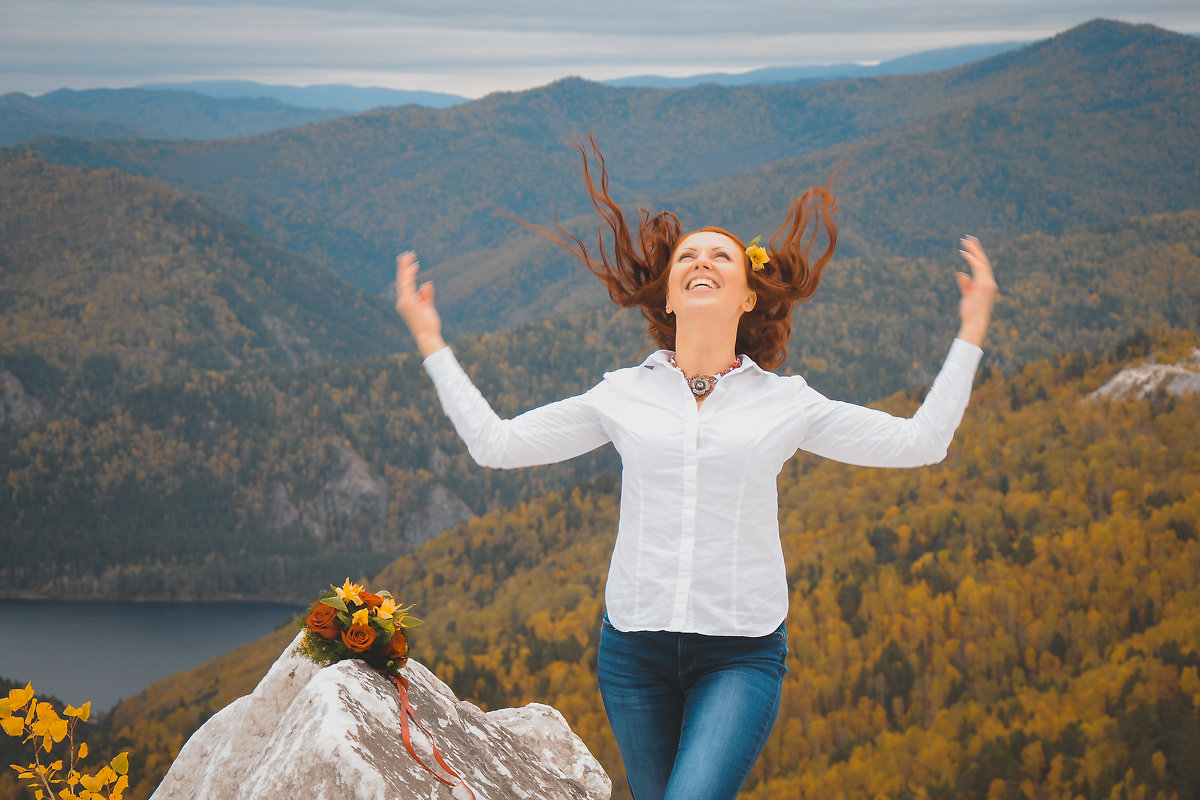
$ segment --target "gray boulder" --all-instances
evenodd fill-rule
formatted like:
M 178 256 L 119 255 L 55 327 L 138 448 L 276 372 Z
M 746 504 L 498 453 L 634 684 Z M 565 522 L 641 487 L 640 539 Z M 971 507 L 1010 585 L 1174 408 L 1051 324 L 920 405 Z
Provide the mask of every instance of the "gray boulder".
M 292 800 L 297 797 L 332 800 L 468 799 L 462 787 L 452 790 L 424 770 L 406 750 L 401 736 L 399 695 L 394 684 L 357 661 L 345 661 L 323 669 L 292 653 L 290 645 L 253 692 L 219 711 L 189 739 L 151 800 Z M 472 704 L 456 699 L 450 688 L 411 658 L 403 672 L 409 681 L 409 701 L 447 763 L 464 778 L 478 800 L 517 798 L 536 800 L 608 800 L 612 782 L 555 708 L 539 704 L 485 713 Z M 415 726 L 409 726 L 413 747 L 422 760 L 448 778 L 437 766 L 428 738 Z

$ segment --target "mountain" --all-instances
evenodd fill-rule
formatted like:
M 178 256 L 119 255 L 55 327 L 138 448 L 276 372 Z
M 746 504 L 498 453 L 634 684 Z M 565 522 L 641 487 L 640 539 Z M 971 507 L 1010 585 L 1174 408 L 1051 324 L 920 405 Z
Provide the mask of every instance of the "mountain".
M 85 598 L 189 599 L 250 597 L 295 600 L 299 588 L 331 568 L 359 575 L 468 519 L 617 470 L 610 448 L 563 464 L 517 473 L 476 468 L 444 418 L 428 379 L 410 349 L 389 306 L 174 190 L 115 171 L 66 169 L 11 150 L 0 161 L 0 332 L 0 473 L 8 492 L 0 510 L 0 584 L 10 593 Z M 1001 241 L 991 250 L 1004 290 L 987 346 L 989 366 L 1009 373 L 1030 360 L 1076 350 L 1103 351 L 1145 326 L 1200 327 L 1200 210 Z M 788 370 L 801 372 L 825 394 L 861 402 L 932 379 L 956 326 L 952 260 L 863 258 L 833 264 L 817 297 L 797 312 Z M 605 370 L 637 362 L 643 323 L 638 314 L 604 306 L 455 341 L 455 351 L 500 414 L 507 416 L 590 388 Z
M 626 77 L 602 81 L 606 85 L 620 87 L 682 88 L 710 84 L 737 86 L 756 84 L 812 83 L 851 78 L 858 79 L 888 75 L 909 74 L 946 70 L 1024 46 L 1028 42 L 1006 42 L 962 46 L 924 51 L 874 64 L 842 63 L 823 65 L 763 68 L 737 73 L 706 73 L 681 77 L 669 77 L 651 74 Z
M 1200 341 L 1195 331 L 1129 338 L 1106 355 L 1075 353 L 1027 365 L 1014 375 L 982 375 L 946 463 L 917 470 L 866 470 L 799 456 L 780 475 L 781 532 L 790 575 L 789 657 L 779 721 L 743 794 L 752 798 L 810 796 L 1107 797 L 1128 789 L 1131 795 L 1195 797 L 1200 779 L 1192 754 L 1200 743 L 1200 643 L 1194 568 L 1200 553 L 1199 476 L 1189 465 L 1200 445 L 1200 396 L 1155 393 L 1140 399 L 1095 400 L 1093 392 L 1122 370 L 1145 363 L 1194 362 Z M 616 482 L 600 480 L 475 519 L 394 562 L 367 583 L 373 589 L 389 589 L 428 621 L 413 638 L 412 653 L 465 698 L 491 709 L 534 701 L 554 703 L 613 777 L 616 797 L 624 797 L 621 765 L 595 689 L 594 667 L 605 570 L 617 513 Z M 283 630 L 189 672 L 165 680 L 113 709 L 108 729 L 145 764 L 137 798 L 153 787 L 186 736 L 232 699 L 251 690 L 292 634 Z M 912 410 L 916 399 L 900 394 L 883 404 L 892 411 Z
M 466 97 L 438 92 L 399 90 L 376 87 L 364 87 L 334 84 L 303 86 L 276 85 L 240 80 L 214 80 L 206 81 L 163 83 L 141 85 L 140 89 L 193 92 L 219 98 L 272 98 L 288 105 L 318 109 L 344 109 L 357 112 L 381 106 L 399 106 L 412 104 L 437 108 L 443 108 L 467 101 Z
M 248 139 L 198 143 L 84 142 L 51 138 L 26 145 L 59 164 L 117 167 L 176 185 L 373 292 L 389 282 L 395 252 L 415 248 L 441 289 L 445 319 L 468 330 L 494 330 L 587 301 L 592 279 L 568 264 L 562 252 L 497 214 L 498 209 L 540 223 L 554 210 L 578 230 L 594 229 L 573 151 L 562 144 L 574 132 L 594 131 L 610 162 L 615 196 L 624 204 L 677 210 L 692 227 L 711 222 L 752 234 L 772 232 L 795 193 L 836 173 L 842 204 L 843 255 L 926 256 L 948 249 L 965 229 L 991 239 L 1197 207 L 1200 100 L 1191 88 L 1200 72 L 1200 40 L 1160 29 L 1098 20 L 1036 44 L 945 72 L 833 82 L 812 86 L 703 86 L 682 90 L 618 89 L 572 79 L 522 93 L 500 93 L 447 109 L 389 108 Z
M 453 438 L 417 358 L 389 354 L 412 347 L 389 304 L 344 283 L 341 279 L 173 190 L 112 170 L 80 170 L 48 164 L 29 153 L 0 153 L 0 412 L 0 473 L 9 481 L 0 511 L 0 583 L 7 594 L 43 594 L 49 585 L 59 597 L 195 598 L 224 596 L 287 599 L 334 563 L 350 573 L 370 570 L 454 524 L 496 507 L 575 483 L 606 468 L 606 453 L 527 474 L 479 472 Z M 457 347 L 464 362 L 504 414 L 586 388 L 636 346 L 636 327 L 590 311 L 569 323 L 548 323 Z
M 32 376 L 44 404 L 68 403 L 70 393 L 125 389 L 148 380 L 192 375 L 199 371 L 288 365 L 391 352 L 408 344 L 408 338 L 389 303 L 349 285 L 327 270 L 279 247 L 240 223 L 179 192 L 118 171 L 63 168 L 28 153 L 0 149 L 0 354 L 0 361 Z M 49 376 L 68 374 L 82 383 L 50 390 Z
M 805 155 L 773 159 L 724 178 L 673 191 L 666 187 L 651 200 L 636 190 L 616 193 L 618 200 L 635 197 L 639 206 L 678 211 L 686 228 L 715 223 L 749 237 L 774 232 L 797 190 L 832 178 L 839 203 L 840 254 L 876 263 L 896 255 L 927 258 L 949 253 L 959 234 L 970 232 L 995 243 L 1033 231 L 1060 231 L 1086 224 L 1104 224 L 1138 216 L 1200 207 L 1200 98 L 1181 76 L 1200 77 L 1200 41 L 1152 28 L 1097 22 L 1011 53 L 936 75 L 828 85 L 846 93 L 821 120 L 846 113 L 856 95 L 869 95 L 870 113 L 889 114 L 892 102 L 911 103 L 923 111 L 906 119 L 895 109 L 890 127 L 868 132 L 861 117 L 845 125 L 842 142 L 815 146 Z M 591 290 L 591 279 L 561 266 L 565 254 L 522 230 L 497 243 L 459 254 L 435 273 L 448 319 L 479 327 L 499 312 L 505 320 L 536 318 Z M 596 230 L 592 215 L 566 220 L 577 233 Z M 677 94 L 744 92 L 705 87 Z M 871 269 L 861 275 L 867 281 L 887 277 Z M 764 93 L 762 108 L 775 108 Z
M 65 136 L 80 139 L 159 139 L 202 140 L 249 136 L 345 116 L 348 112 L 333 108 L 312 109 L 293 106 L 275 99 L 218 99 L 194 92 L 133 89 L 99 89 L 80 91 L 64 89 L 34 97 L 18 93 L 0 95 L 0 146 L 9 146 L 42 136 Z

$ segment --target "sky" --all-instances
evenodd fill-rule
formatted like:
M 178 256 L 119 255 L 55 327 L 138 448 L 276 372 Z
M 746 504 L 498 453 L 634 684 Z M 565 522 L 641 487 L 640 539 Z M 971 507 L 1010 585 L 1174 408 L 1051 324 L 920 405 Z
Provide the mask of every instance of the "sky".
M 976 0 L 835 0 L 819 4 L 787 0 L 593 0 L 584 3 L 559 0 L 258 0 L 0 0 L 0 92 L 41 93 L 59 88 L 115 88 L 162 82 L 233 79 L 295 85 L 339 83 L 444 92 L 475 98 L 496 90 L 522 90 L 571 75 L 600 80 L 644 74 L 680 76 L 712 72 L 739 72 L 763 67 L 875 62 L 922 51 L 962 45 L 1040 40 L 1097 17 L 1157 25 L 1180 33 L 1200 33 L 1200 4 L 1194 0 Z

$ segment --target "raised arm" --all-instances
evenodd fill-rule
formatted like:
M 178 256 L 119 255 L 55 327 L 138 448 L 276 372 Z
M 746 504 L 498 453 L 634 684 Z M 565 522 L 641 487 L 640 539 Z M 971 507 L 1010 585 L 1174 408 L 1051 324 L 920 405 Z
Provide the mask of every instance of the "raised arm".
M 415 254 L 408 252 L 397 258 L 397 308 L 417 343 L 444 410 L 475 460 L 484 467 L 509 468 L 558 462 L 594 449 L 610 441 L 588 394 L 567 399 L 531 410 L 511 420 L 500 419 L 463 370 L 441 336 L 441 322 L 435 307 L 433 285 L 427 282 L 417 289 L 416 277 L 419 267 Z
M 816 454 L 857 465 L 908 467 L 936 463 L 944 458 L 967 405 L 972 382 L 997 291 L 997 286 L 990 263 L 978 239 L 967 235 L 960 241 L 960 253 L 970 266 L 972 274 L 958 273 L 961 324 L 957 338 L 921 407 L 911 419 L 898 418 L 877 410 L 829 400 L 807 386 L 801 396 L 808 422 L 800 447 Z

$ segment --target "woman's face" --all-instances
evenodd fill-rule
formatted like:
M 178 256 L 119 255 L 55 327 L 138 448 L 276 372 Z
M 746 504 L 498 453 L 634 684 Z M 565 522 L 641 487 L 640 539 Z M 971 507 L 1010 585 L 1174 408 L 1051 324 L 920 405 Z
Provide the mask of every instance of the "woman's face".
M 746 273 L 747 258 L 743 250 L 729 236 L 713 231 L 700 231 L 688 235 L 679 242 L 672 256 L 667 291 L 667 307 L 678 315 L 695 313 L 739 316 L 754 307 L 755 295 L 749 288 Z

